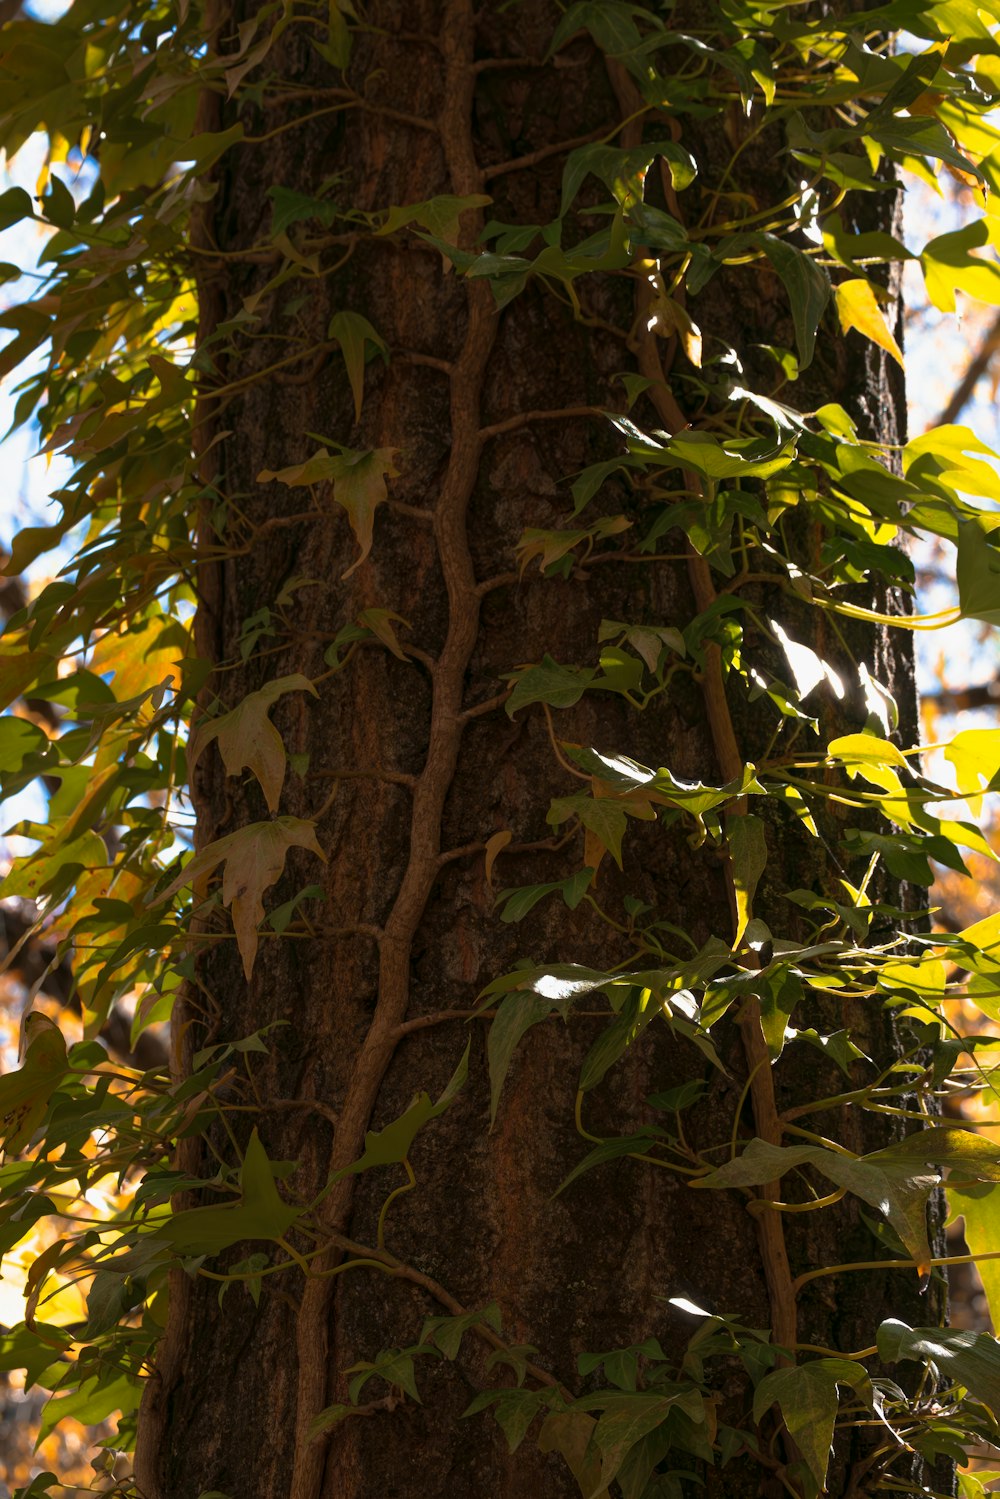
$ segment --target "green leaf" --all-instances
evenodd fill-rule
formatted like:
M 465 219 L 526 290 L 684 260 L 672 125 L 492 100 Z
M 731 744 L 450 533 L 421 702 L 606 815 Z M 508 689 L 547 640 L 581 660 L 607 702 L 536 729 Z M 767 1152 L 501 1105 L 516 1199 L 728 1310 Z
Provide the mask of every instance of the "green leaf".
M 156 1232 L 156 1236 L 183 1256 L 202 1254 L 217 1255 L 233 1244 L 255 1239 L 276 1240 L 283 1237 L 304 1209 L 291 1207 L 283 1201 L 275 1185 L 272 1167 L 255 1128 L 247 1145 L 240 1175 L 240 1203 L 231 1206 L 196 1208 L 171 1215 Z
M 665 140 L 627 149 L 616 148 L 600 143 L 584 145 L 569 153 L 564 170 L 559 215 L 564 217 L 588 174 L 596 175 L 613 194 L 620 207 L 628 211 L 641 202 L 644 179 L 651 164 L 660 157 L 668 163 L 673 188 L 681 191 L 694 180 L 697 170 L 690 153 L 673 141 Z
M 944 1377 L 965 1386 L 973 1397 L 987 1406 L 996 1417 L 1000 1417 L 1000 1344 L 990 1334 L 949 1328 L 911 1328 L 901 1321 L 889 1319 L 878 1328 L 877 1343 L 880 1358 L 887 1362 L 907 1359 L 932 1361 Z
M 817 331 L 831 295 L 830 275 L 811 256 L 771 234 L 765 233 L 749 237 L 761 247 L 784 284 L 790 303 L 801 369 L 805 369 L 812 361 Z
M 87 1297 L 87 1323 L 81 1335 L 82 1341 L 90 1341 L 114 1327 L 135 1298 L 126 1294 L 127 1276 L 110 1270 L 98 1269 L 93 1278 Z
M 650 1129 L 632 1135 L 606 1140 L 595 1146 L 570 1172 L 560 1184 L 554 1195 L 559 1195 L 564 1191 L 581 1175 L 602 1164 L 628 1156 L 637 1156 L 645 1154 L 657 1143 L 658 1136 Z
M 485 207 L 493 201 L 491 197 L 481 194 L 458 196 L 444 194 L 431 199 L 404 206 L 395 206 L 389 209 L 386 220 L 375 233 L 379 235 L 387 235 L 398 232 L 402 228 L 415 223 L 426 229 L 430 234 L 450 244 L 457 243 L 459 236 L 460 219 L 463 213 Z
M 323 1409 L 310 1423 L 307 1434 L 307 1440 L 313 1441 L 352 1414 L 353 1407 L 345 1404 L 334 1404 Z
M 598 1492 L 608 1486 L 617 1476 L 629 1453 L 646 1436 L 661 1427 L 671 1412 L 680 1404 L 690 1418 L 698 1422 L 704 1421 L 704 1398 L 700 1391 L 685 1388 L 669 1396 L 653 1391 L 626 1393 L 617 1396 L 602 1392 L 593 1398 L 602 1402 L 603 1410 L 591 1439 L 594 1446 L 601 1454 L 602 1462 Z
M 954 1166 L 967 1176 L 990 1181 L 1000 1180 L 1000 1146 L 967 1130 L 944 1126 L 919 1131 L 890 1147 L 863 1157 L 854 1157 L 816 1146 L 777 1146 L 759 1139 L 751 1140 L 739 1156 L 690 1183 L 696 1189 L 755 1186 L 776 1182 L 789 1171 L 807 1163 L 884 1214 L 901 1239 L 921 1274 L 928 1274 L 932 1258 L 927 1236 L 926 1207 L 931 1193 L 941 1180 L 934 1166 Z
M 639 48 L 642 38 L 633 18 L 640 15 L 645 20 L 653 20 L 652 15 L 646 7 L 629 3 L 625 0 L 577 0 L 562 17 L 552 36 L 548 54 L 553 57 L 579 30 L 588 30 L 599 48 L 609 56 L 615 57 L 628 55 Z
M 598 673 L 593 669 L 561 666 L 546 654 L 540 665 L 532 666 L 518 673 L 509 673 L 507 679 L 516 683 L 506 705 L 506 713 L 512 718 L 519 709 L 535 702 L 544 702 L 554 707 L 564 708 L 575 705 Z
M 501 1092 L 515 1048 L 527 1030 L 547 1017 L 554 1008 L 553 1000 L 542 995 L 515 991 L 502 1001 L 490 1025 L 487 1051 L 491 1090 L 490 1119 L 495 1122 Z
M 546 1409 L 551 1399 L 551 1394 L 549 1390 L 504 1389 L 485 1391 L 475 1398 L 461 1415 L 465 1418 L 491 1408 L 494 1417 L 506 1437 L 509 1452 L 514 1453 L 520 1445 L 532 1423 L 540 1413 Z
M 76 212 L 75 200 L 67 187 L 55 173 L 51 173 L 49 179 L 49 193 L 40 200 L 45 216 L 49 222 L 64 230 L 72 227 Z
M 136 1376 L 114 1372 L 107 1376 L 99 1374 L 82 1380 L 72 1393 L 55 1396 L 49 1400 L 43 1411 L 39 1425 L 39 1443 L 45 1440 L 59 1422 L 68 1417 L 87 1425 L 98 1425 L 114 1413 L 135 1411 L 142 1382 Z
M 494 1301 L 482 1309 L 451 1317 L 433 1317 L 425 1319 L 421 1332 L 420 1343 L 432 1342 L 448 1360 L 452 1361 L 457 1357 L 463 1336 L 471 1329 L 482 1323 L 498 1333 L 501 1328 L 501 1315 L 498 1307 Z
M 622 869 L 622 842 L 626 825 L 628 808 L 621 802 L 609 797 L 597 797 L 581 794 L 557 799 L 551 803 L 547 819 L 550 824 L 557 826 L 575 815 L 600 846 L 592 856 L 589 844 L 585 857 L 594 868 L 598 864 L 602 850 L 610 851 L 618 867 Z
M 880 261 L 903 261 L 915 258 L 902 242 L 885 231 L 858 232 L 846 230 L 839 213 L 831 213 L 822 220 L 822 233 L 824 249 L 832 256 L 851 269 L 855 269 L 859 262 Z
M 673 435 L 661 450 L 664 465 L 672 457 L 679 466 L 691 469 L 711 480 L 768 478 L 789 467 L 794 458 L 794 448 L 788 444 L 775 454 L 773 444 L 767 443 L 768 454 L 762 457 L 760 440 L 717 439 L 702 431 L 685 429 Z
M 768 855 L 764 825 L 759 818 L 748 814 L 728 816 L 726 820 L 727 840 L 736 894 L 738 924 L 733 947 L 739 947 L 752 915 L 753 897 L 760 877 L 766 867 Z
M 620 1013 L 592 1044 L 582 1065 L 578 1086 L 583 1093 L 600 1084 L 608 1071 L 660 1011 L 649 990 L 634 986 Z
M 531 886 L 508 888 L 500 891 L 497 897 L 497 904 L 502 906 L 500 913 L 500 920 L 505 923 L 519 922 L 540 901 L 548 895 L 563 889 L 562 882 L 550 882 Z
M 313 220 L 326 227 L 330 227 L 337 218 L 338 212 L 336 205 L 331 202 L 316 198 L 276 185 L 267 188 L 267 195 L 273 200 L 271 234 L 272 239 L 284 234 L 295 223 Z
M 416 1383 L 415 1359 L 420 1356 L 441 1358 L 438 1349 L 425 1345 L 418 1345 L 405 1349 L 389 1349 L 380 1354 L 376 1362 L 358 1362 L 344 1371 L 357 1376 L 349 1382 L 350 1399 L 356 1404 L 363 1388 L 373 1378 L 379 1378 L 391 1386 L 401 1389 L 417 1403 L 422 1403 Z
M 825 1491 L 827 1470 L 839 1402 L 838 1385 L 846 1384 L 871 1403 L 872 1397 L 871 1383 L 867 1372 L 857 1364 L 842 1359 L 822 1358 L 800 1364 L 796 1367 L 776 1369 L 765 1375 L 758 1385 L 754 1397 L 754 1421 L 760 1423 L 773 1403 L 779 1405 L 786 1428 L 801 1452 L 819 1489 Z
M 980 520 L 959 521 L 958 532 L 957 579 L 961 617 L 981 620 L 991 625 L 1000 625 L 1000 550 L 991 543 Z
M 34 217 L 34 207 L 32 199 L 26 190 L 20 187 L 12 187 L 0 195 L 0 232 L 25 219 Z
M 344 360 L 354 400 L 356 422 L 360 421 L 362 408 L 365 365 L 375 352 L 380 352 L 388 363 L 388 346 L 366 318 L 355 312 L 341 311 L 334 315 L 329 324 L 327 337 L 337 340 Z M 367 352 L 370 344 L 372 353 Z
M 20 650 L 0 651 L 0 709 L 6 708 L 53 668 L 52 655 L 45 650 Z
M 467 1078 L 470 1048 L 470 1043 L 445 1089 L 436 1102 L 432 1102 L 427 1092 L 421 1092 L 403 1114 L 380 1130 L 366 1132 L 364 1154 L 337 1176 L 360 1173 L 376 1167 L 402 1163 L 408 1156 L 414 1140 L 426 1123 L 439 1116 L 451 1105 Z
M 947 1185 L 947 1196 L 952 1216 L 960 1214 L 964 1217 L 965 1237 L 969 1252 L 975 1256 L 988 1256 L 1000 1246 L 1000 1182 L 952 1184 L 950 1180 Z M 980 1258 L 976 1265 L 987 1299 L 990 1317 L 994 1326 L 1000 1325 L 1000 1259 Z

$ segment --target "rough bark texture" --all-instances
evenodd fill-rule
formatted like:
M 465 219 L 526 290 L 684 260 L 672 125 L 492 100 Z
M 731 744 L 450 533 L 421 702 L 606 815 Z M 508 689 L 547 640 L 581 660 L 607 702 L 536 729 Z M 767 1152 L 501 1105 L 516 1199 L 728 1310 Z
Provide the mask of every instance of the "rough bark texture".
M 416 1339 L 423 1318 L 446 1310 L 418 1277 L 429 1277 L 466 1309 L 497 1301 L 509 1340 L 537 1347 L 536 1363 L 578 1391 L 577 1355 L 655 1338 L 680 1351 L 693 1325 L 664 1299 L 682 1293 L 765 1328 L 771 1319 L 755 1224 L 738 1193 L 691 1193 L 673 1174 L 630 1161 L 592 1174 L 554 1201 L 551 1194 L 586 1148 L 572 1125 L 577 1070 L 598 1022 L 538 1025 L 517 1051 L 493 1132 L 489 1132 L 484 1023 L 459 1019 L 401 1032 L 414 1018 L 472 1006 L 482 986 L 523 958 L 611 965 L 627 954 L 615 931 L 550 899 L 519 924 L 498 924 L 481 845 L 505 828 L 518 846 L 546 841 L 549 799 L 578 789 L 552 753 L 544 713 L 536 706 L 510 720 L 496 700 L 507 672 L 548 652 L 559 662 L 593 662 L 602 618 L 684 626 L 696 610 L 685 565 L 597 566 L 566 581 L 514 575 L 513 546 L 523 528 L 563 524 L 567 476 L 613 450 L 606 425 L 585 417 L 525 420 L 524 413 L 623 404 L 614 374 L 637 365 L 622 336 L 633 320 L 633 281 L 584 282 L 585 324 L 537 281 L 498 315 L 487 282 L 461 280 L 425 242 L 345 237 L 320 252 L 331 274 L 264 293 L 264 338 L 219 361 L 220 378 L 233 383 L 323 338 L 338 309 L 361 311 L 389 344 L 391 361 L 370 364 L 359 424 L 339 352 L 310 355 L 206 408 L 199 436 L 230 517 L 221 538 L 250 537 L 245 550 L 201 571 L 200 650 L 222 667 L 211 684 L 227 706 L 285 672 L 320 678 L 318 698 L 286 696 L 272 715 L 300 771 L 287 777 L 281 812 L 319 820 L 327 864 L 295 854 L 269 905 L 320 882 L 312 938 L 266 936 L 249 985 L 231 940 L 208 950 L 189 998 L 183 1052 L 269 1027 L 269 1057 L 252 1057 L 255 1115 L 234 1115 L 245 1137 L 255 1117 L 270 1158 L 298 1163 L 286 1186 L 307 1199 L 419 1090 L 441 1091 L 471 1034 L 471 1079 L 450 1111 L 419 1137 L 412 1159 L 419 1186 L 391 1206 L 385 1244 L 416 1276 L 360 1271 L 304 1283 L 297 1272 L 267 1282 L 259 1307 L 237 1286 L 219 1306 L 215 1283 L 179 1279 L 142 1421 L 139 1478 L 149 1499 L 191 1499 L 213 1489 L 237 1499 L 519 1499 L 579 1492 L 562 1459 L 526 1443 L 513 1455 L 490 1417 L 457 1418 L 490 1379 L 470 1339 L 457 1362 L 421 1364 L 422 1399 L 343 1423 L 314 1443 L 304 1428 L 320 1408 L 345 1397 L 347 1366 Z M 372 0 L 349 70 L 357 107 L 310 119 L 341 80 L 293 28 L 269 56 L 260 105 L 241 106 L 247 134 L 272 139 L 228 153 L 204 221 L 204 243 L 235 258 L 199 260 L 204 334 L 236 315 L 277 269 L 237 256 L 268 233 L 272 184 L 311 195 L 336 172 L 335 199 L 367 211 L 448 194 L 490 193 L 498 221 L 547 223 L 557 211 L 563 156 L 547 148 L 612 127 L 622 116 L 603 58 L 586 39 L 541 65 L 558 12 L 542 0 L 474 11 L 462 0 Z M 645 898 L 697 942 L 731 932 L 724 869 L 710 849 L 692 850 L 681 826 L 633 825 L 623 876 L 602 865 L 599 898 L 612 911 L 623 889 Z M 712 782 L 719 769 L 699 684 L 687 675 L 639 720 L 614 698 L 589 696 L 559 716 L 559 736 Z M 647 1094 L 702 1075 L 710 1087 L 689 1128 L 697 1146 L 726 1141 L 747 1068 L 736 1028 L 722 1038 L 730 1079 L 656 1027 L 587 1107 L 594 1132 L 622 1133 L 645 1117 Z M 301 461 L 316 448 L 309 431 L 361 448 L 396 448 L 399 473 L 376 517 L 372 555 L 346 578 L 358 548 L 342 510 L 321 491 L 316 519 L 276 524 L 313 506 L 311 493 L 258 482 L 260 472 Z M 800 1339 L 846 1350 L 866 1345 L 884 1314 L 928 1318 L 910 1278 L 897 1273 L 817 1281 L 801 1299 Z M 781 285 L 770 272 L 746 268 L 715 279 L 698 303 L 705 337 L 722 336 L 753 366 L 755 345 L 792 343 Z M 880 356 L 825 338 L 801 402 L 838 400 L 895 440 L 903 401 Z M 202 757 L 194 789 L 202 844 L 267 815 L 257 783 L 226 778 L 214 750 Z M 787 1230 L 792 1268 L 878 1252 L 851 1199 Z M 790 936 L 797 916 L 779 892 L 819 880 L 824 849 L 797 841 L 789 821 L 776 823 L 762 909 Z M 351 1178 L 326 1201 L 329 1230 L 368 1245 L 398 1171 Z M 371 607 L 396 611 L 409 660 L 369 645 L 327 677 L 322 655 L 335 633 Z M 581 865 L 579 845 L 501 853 L 493 879 L 498 887 L 561 878 Z M 904 646 L 856 630 L 848 643 L 911 709 L 912 683 Z M 744 156 L 737 184 L 779 200 L 786 164 L 768 137 Z M 807 1056 L 787 1052 L 779 1075 L 782 1105 L 840 1086 Z M 703 1471 L 708 1496 L 769 1493 L 756 1462 Z M 739 121 L 688 138 L 706 184 L 718 179 Z M 745 760 L 761 753 L 773 725 L 733 694 L 733 716 Z M 276 629 L 244 663 L 238 648 L 245 621 L 267 605 Z M 748 1389 L 736 1363 L 720 1395 L 738 1425 Z M 875 1010 L 849 1018 L 884 1053 L 887 1021 Z M 862 726 L 862 706 L 823 707 L 829 731 Z M 239 0 L 219 28 L 223 51 L 250 8 Z M 830 1492 L 845 1494 L 851 1454 L 839 1453 Z M 598 503 L 613 514 L 631 501 L 612 483 Z M 215 1167 L 194 1145 L 184 1164 L 209 1176 Z M 875 1124 L 858 1147 L 887 1142 L 891 1125 Z M 482 220 L 464 215 L 463 242 L 473 245 Z M 674 392 L 685 404 L 684 358 L 677 356 Z M 813 635 L 812 644 L 844 662 L 843 647 Z M 479 60 L 517 58 L 524 66 L 473 66 Z

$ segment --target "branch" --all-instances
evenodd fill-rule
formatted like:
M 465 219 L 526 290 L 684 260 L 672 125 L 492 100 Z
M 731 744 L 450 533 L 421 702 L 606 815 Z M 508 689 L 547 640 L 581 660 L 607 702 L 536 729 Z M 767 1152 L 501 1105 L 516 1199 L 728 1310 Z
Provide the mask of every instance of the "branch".
M 965 373 L 946 404 L 931 427 L 951 424 L 955 422 L 973 395 L 979 380 L 986 372 L 993 357 L 1000 345 L 1000 311 L 998 311 L 966 369 Z

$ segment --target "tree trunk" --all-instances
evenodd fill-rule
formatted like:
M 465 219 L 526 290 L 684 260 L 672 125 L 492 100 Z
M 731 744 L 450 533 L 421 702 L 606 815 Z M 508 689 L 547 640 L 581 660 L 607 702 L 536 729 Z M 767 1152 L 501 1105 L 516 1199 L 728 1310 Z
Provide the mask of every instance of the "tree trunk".
M 642 326 L 643 276 L 598 274 L 578 283 L 579 317 L 558 284 L 536 279 L 499 311 L 488 280 L 463 277 L 433 243 L 413 232 L 372 237 L 362 222 L 291 234 L 325 274 L 269 286 L 281 261 L 250 252 L 270 235 L 274 188 L 329 199 L 365 214 L 441 196 L 491 197 L 436 233 L 472 250 L 485 222 L 548 224 L 558 214 L 566 145 L 610 134 L 630 112 L 629 82 L 584 35 L 545 61 L 558 12 L 543 0 L 474 9 L 469 0 L 372 1 L 344 80 L 295 27 L 274 44 L 238 114 L 252 143 L 229 149 L 196 232 L 203 368 L 227 390 L 199 414 L 206 501 L 201 543 L 226 555 L 200 566 L 199 652 L 216 666 L 209 690 L 227 709 L 275 678 L 304 672 L 318 692 L 283 695 L 271 716 L 292 759 L 279 812 L 317 821 L 326 863 L 297 850 L 267 901 L 273 908 L 310 883 L 323 889 L 288 936 L 265 932 L 249 983 L 233 940 L 206 943 L 179 1027 L 184 1067 L 202 1046 L 264 1032 L 268 1055 L 251 1054 L 230 1095 L 241 1149 L 255 1124 L 270 1159 L 295 1164 L 281 1190 L 307 1202 L 422 1090 L 438 1098 L 470 1044 L 469 1081 L 412 1146 L 416 1188 L 381 1210 L 406 1177 L 401 1165 L 342 1178 L 322 1206 L 329 1241 L 305 1280 L 297 1269 L 264 1280 L 258 1306 L 243 1286 L 175 1275 L 168 1326 L 142 1412 L 137 1476 L 147 1499 L 190 1499 L 215 1490 L 236 1499 L 524 1498 L 580 1492 L 563 1457 L 527 1439 L 513 1454 L 492 1416 L 459 1417 L 476 1394 L 511 1381 L 484 1338 L 466 1337 L 456 1360 L 415 1359 L 422 1404 L 373 1380 L 359 1399 L 373 1408 L 313 1439 L 309 1425 L 322 1409 L 346 1400 L 349 1367 L 416 1342 L 426 1317 L 498 1306 L 506 1345 L 531 1345 L 533 1365 L 575 1394 L 591 1386 L 577 1359 L 654 1338 L 677 1361 L 698 1323 L 666 1299 L 679 1294 L 759 1329 L 775 1326 L 775 1272 L 743 1193 L 690 1191 L 682 1176 L 629 1159 L 606 1165 L 552 1196 L 589 1147 L 573 1125 L 579 1065 L 604 1023 L 585 1011 L 536 1024 L 516 1049 L 491 1130 L 486 1055 L 489 1020 L 467 1018 L 484 986 L 525 960 L 610 968 L 631 958 L 622 899 L 639 899 L 697 945 L 734 935 L 725 866 L 711 840 L 695 848 L 683 823 L 630 821 L 621 872 L 604 857 L 591 893 L 610 920 L 551 895 L 517 923 L 497 920 L 497 889 L 563 880 L 586 864 L 582 831 L 566 842 L 545 820 L 552 800 L 582 789 L 555 738 L 719 785 L 730 775 L 710 696 L 723 682 L 711 647 L 701 676 L 686 670 L 639 716 L 620 695 L 587 693 L 569 708 L 504 710 L 507 675 L 548 655 L 561 664 L 595 665 L 602 620 L 682 628 L 704 607 L 709 568 L 660 543 L 677 560 L 605 561 L 548 574 L 514 559 L 522 531 L 567 525 L 569 475 L 621 449 L 601 410 L 624 410 L 623 370 L 670 377 L 641 396 L 631 415 L 648 432 L 701 405 L 696 369 Z M 584 1125 L 595 1136 L 625 1135 L 652 1118 L 646 1098 L 696 1078 L 706 1089 L 684 1124 L 695 1149 L 727 1148 L 752 1058 L 753 1018 L 718 1028 L 723 1072 L 666 1026 L 653 1025 L 585 1102 Z M 760 390 L 775 380 L 762 346 L 793 343 L 782 284 L 758 263 L 719 272 L 696 300 L 704 339 L 734 345 Z M 847 1351 L 867 1345 L 885 1314 L 929 1320 L 912 1277 L 895 1272 L 815 1281 L 798 1299 L 798 1341 Z M 790 396 L 806 410 L 836 399 L 878 436 L 899 440 L 903 393 L 873 344 L 853 350 L 824 331 L 816 363 Z M 315 433 L 357 450 L 385 450 L 391 473 L 368 558 L 330 492 L 260 479 L 316 452 Z M 804 931 L 784 890 L 830 886 L 829 849 L 768 809 L 769 862 L 756 909 L 782 937 Z M 825 1212 L 783 1222 L 763 1212 L 764 1233 L 786 1240 L 791 1269 L 879 1255 L 852 1197 Z M 200 847 L 269 815 L 256 780 L 227 777 L 214 746 L 199 761 L 193 787 Z M 701 175 L 681 204 L 695 218 L 728 167 L 742 124 L 738 113 L 682 128 Z M 737 1499 L 770 1491 L 766 1468 L 744 1454 L 720 1469 L 693 1452 L 679 1490 Z M 898 695 L 907 728 L 914 714 L 908 645 L 857 626 L 846 646 Z M 344 310 L 366 317 L 389 351 L 366 365 L 361 420 L 329 320 Z M 729 187 L 779 202 L 794 166 L 768 134 L 742 155 Z M 796 1045 L 776 1068 L 779 1107 L 844 1088 L 823 1058 Z M 754 603 L 856 679 L 845 645 L 760 584 Z M 764 754 L 776 721 L 728 686 L 740 764 Z M 893 1124 L 821 1118 L 814 1128 L 865 1150 L 890 1141 Z M 207 1178 L 233 1153 L 221 1129 L 182 1147 L 184 1169 Z M 718 1377 L 720 1419 L 746 1427 L 749 1385 L 736 1362 Z M 883 1058 L 893 1046 L 888 1019 L 858 1006 L 819 1030 L 852 1025 Z M 336 671 L 324 653 L 358 619 L 395 633 L 398 649 L 370 632 Z M 820 707 L 824 736 L 864 726 L 857 691 Z M 630 514 L 630 492 L 612 475 L 594 503 L 598 514 Z M 225 53 L 254 5 L 241 0 L 221 20 L 215 43 Z M 382 1244 L 381 1263 L 334 1274 L 352 1245 Z M 757 1074 L 739 1130 L 764 1134 Z M 839 1448 L 829 1491 L 845 1495 L 853 1450 Z M 775 648 L 747 624 L 743 649 L 766 657 Z M 655 113 L 620 143 L 662 137 Z M 488 869 L 489 839 L 512 835 Z M 210 100 L 223 127 L 237 112 Z

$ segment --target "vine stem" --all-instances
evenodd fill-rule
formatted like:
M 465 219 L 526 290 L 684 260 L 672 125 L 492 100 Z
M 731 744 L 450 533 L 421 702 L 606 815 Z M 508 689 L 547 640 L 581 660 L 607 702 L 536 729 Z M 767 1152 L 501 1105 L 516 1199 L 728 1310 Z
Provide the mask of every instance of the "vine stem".
M 755 1216 L 770 1306 L 773 1339 L 781 1347 L 792 1348 L 797 1342 L 797 1306 L 780 1212 L 759 1212 Z M 753 998 L 744 1006 L 739 1022 L 749 1078 L 756 1133 L 769 1144 L 781 1145 L 782 1127 L 775 1096 L 771 1060 L 762 1028 L 759 999 Z M 657 347 L 653 310 L 654 288 L 646 277 L 638 278 L 634 345 L 640 373 L 651 382 L 646 393 L 668 431 L 674 433 L 689 425 L 666 380 Z M 725 693 L 720 647 L 710 642 L 703 647 L 705 664 L 701 677 L 701 686 L 717 761 L 723 781 L 740 781 L 744 767 Z M 698 613 L 706 612 L 717 598 L 708 563 L 688 545 L 687 569 Z M 623 65 L 609 58 L 607 64 L 609 79 L 624 115 L 635 116 L 642 99 Z M 622 128 L 621 145 L 626 148 L 641 144 L 642 117 L 634 117 Z M 735 924 L 737 920 L 735 880 L 731 862 L 727 860 L 727 888 Z M 779 1181 L 762 1186 L 759 1200 L 769 1203 L 778 1201 Z M 685 485 L 695 494 L 703 493 L 699 476 L 685 471 Z M 728 815 L 746 815 L 746 797 L 737 799 Z
M 480 397 L 487 364 L 496 337 L 497 315 L 492 291 L 485 280 L 466 281 L 467 321 L 461 350 L 450 372 L 451 452 L 434 511 L 433 530 L 448 598 L 448 629 L 444 646 L 432 669 L 433 702 L 426 760 L 413 788 L 408 861 L 381 940 L 378 1000 L 345 1097 L 329 1163 L 331 1176 L 359 1157 L 383 1078 L 398 1043 L 408 1007 L 412 944 L 440 868 L 442 813 L 456 768 L 465 719 L 462 706 L 464 677 L 478 637 L 480 599 L 467 536 L 467 508 L 476 481 L 481 453 Z M 310 1424 L 328 1402 L 330 1327 L 334 1293 L 328 1280 L 314 1279 L 305 1284 L 296 1330 L 299 1371 L 296 1418 L 296 1448 L 288 1499 L 318 1499 L 324 1488 L 326 1451 L 310 1439 Z M 481 194 L 484 186 L 470 136 L 474 83 L 475 12 L 469 0 L 446 0 L 440 40 L 444 69 L 439 127 L 451 191 L 460 197 Z M 355 1179 L 349 1176 L 334 1185 L 326 1202 L 325 1225 L 333 1235 L 343 1234 L 349 1218 Z M 481 227 L 479 216 L 470 211 L 462 217 L 462 242 L 471 248 Z M 343 1251 L 329 1250 L 330 1268 Z
M 893 1269 L 919 1269 L 917 1259 L 889 1259 L 854 1262 L 822 1267 L 802 1273 L 792 1283 L 796 1296 L 804 1285 L 816 1279 L 850 1272 Z M 980 1253 L 931 1258 L 926 1264 L 933 1268 L 964 1264 L 976 1264 L 980 1262 L 1000 1259 L 1000 1249 Z

